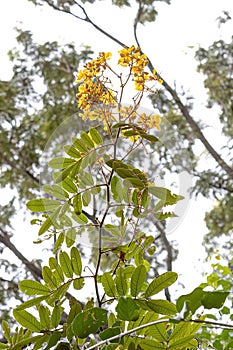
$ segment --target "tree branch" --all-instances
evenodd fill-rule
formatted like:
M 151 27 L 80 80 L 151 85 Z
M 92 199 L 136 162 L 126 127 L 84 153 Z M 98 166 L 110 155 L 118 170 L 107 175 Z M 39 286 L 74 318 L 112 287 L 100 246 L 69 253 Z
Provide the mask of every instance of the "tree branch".
M 0 229 L 1 232 L 0 237 L 0 242 L 5 245 L 8 249 L 10 249 L 13 254 L 25 265 L 35 279 L 35 280 L 39 281 L 42 277 L 41 269 L 36 266 L 25 257 L 16 247 L 11 241 L 6 231 L 1 228 Z
M 18 289 L 18 284 L 13 281 L 7 280 L 1 277 L 0 278 L 0 282 L 11 284 L 15 289 Z
M 86 349 L 87 350 L 92 350 L 98 348 L 103 345 L 112 341 L 123 337 L 136 332 L 139 330 L 156 325 L 156 324 L 165 323 L 178 323 L 183 322 L 198 323 L 216 326 L 217 327 L 222 327 L 226 329 L 233 329 L 233 325 L 231 325 L 219 322 L 201 320 L 197 319 L 194 320 L 190 319 L 183 319 L 179 320 L 173 319 L 160 319 L 162 320 L 158 320 L 148 323 L 144 324 L 117 335 L 102 341 Z
M 158 320 L 145 324 L 142 325 L 126 331 L 122 333 L 107 339 L 100 342 L 86 349 L 86 350 L 90 350 L 98 348 L 107 343 L 109 343 L 113 340 L 118 339 L 133 333 L 141 329 L 152 326 L 157 324 L 164 323 L 168 323 L 169 321 L 169 319 L 160 319 L 162 320 Z
M 151 215 L 151 220 L 159 232 L 160 233 L 159 235 L 164 243 L 167 254 L 166 263 L 167 271 L 172 271 L 172 267 L 173 255 L 172 246 L 168 240 L 164 229 L 163 228 L 156 219 L 152 216 Z M 168 288 L 166 288 L 165 291 L 166 300 L 171 301 L 171 296 Z

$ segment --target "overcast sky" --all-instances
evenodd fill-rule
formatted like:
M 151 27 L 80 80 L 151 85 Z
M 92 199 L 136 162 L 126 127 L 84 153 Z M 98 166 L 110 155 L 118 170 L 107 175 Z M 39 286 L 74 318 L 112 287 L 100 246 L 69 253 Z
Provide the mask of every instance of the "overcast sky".
M 211 120 L 212 114 L 205 110 L 205 91 L 201 83 L 201 76 L 195 72 L 196 63 L 193 58 L 195 50 L 201 45 L 207 47 L 215 40 L 222 38 L 228 40 L 232 33 L 232 22 L 224 25 L 219 30 L 216 18 L 220 16 L 223 10 L 228 10 L 233 17 L 233 9 L 232 0 L 171 0 L 171 5 L 158 2 L 158 17 L 155 23 L 139 27 L 138 36 L 143 50 L 150 58 L 157 69 L 171 85 L 176 81 L 178 88 L 183 84 L 185 91 L 190 90 L 198 102 L 194 110 L 196 120 L 201 119 L 213 126 L 209 130 L 209 137 L 214 137 L 219 133 L 217 119 Z M 35 41 L 42 42 L 56 40 L 64 44 L 73 41 L 79 46 L 83 44 L 89 44 L 96 52 L 103 51 L 116 51 L 120 49 L 116 44 L 99 33 L 88 24 L 77 20 L 67 15 L 56 12 L 48 7 L 37 8 L 26 0 L 1 0 L 0 11 L 0 29 L 1 33 L 0 54 L 0 80 L 9 79 L 11 75 L 11 66 L 7 56 L 7 51 L 16 45 L 14 27 L 19 26 L 26 30 L 32 30 Z M 184 210 L 184 217 L 182 223 L 170 234 L 169 239 L 178 239 L 180 252 L 179 262 L 175 264 L 180 271 L 182 267 L 185 279 L 190 277 L 189 267 L 195 273 L 198 260 L 202 259 L 204 250 L 201 246 L 202 236 L 206 231 L 203 220 L 204 214 L 200 209 L 200 204 L 191 199 L 187 205 L 188 210 Z M 128 45 L 134 44 L 132 26 L 135 10 L 125 7 L 123 11 L 110 5 L 110 1 L 99 1 L 94 4 L 85 4 L 85 8 L 93 21 Z M 195 279 L 191 278 L 189 282 L 194 288 L 203 279 L 197 275 Z M 202 198 L 202 208 L 209 209 L 213 203 Z M 192 246 L 192 251 L 185 248 Z M 183 261 L 187 261 L 184 268 Z M 195 221 L 195 225 L 189 224 Z

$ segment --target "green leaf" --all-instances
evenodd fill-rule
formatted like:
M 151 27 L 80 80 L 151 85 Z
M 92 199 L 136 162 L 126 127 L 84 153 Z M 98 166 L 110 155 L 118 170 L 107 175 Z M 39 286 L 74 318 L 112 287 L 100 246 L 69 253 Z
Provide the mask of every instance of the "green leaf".
M 102 144 L 103 142 L 102 138 L 98 131 L 94 128 L 90 128 L 89 131 L 91 137 L 95 144 L 98 145 Z
M 73 285 L 74 289 L 79 290 L 83 288 L 85 283 L 84 282 L 84 278 L 78 278 L 73 281 Z
M 132 124 L 131 124 L 123 122 L 119 122 L 117 123 L 113 125 L 112 124 L 112 128 L 120 128 L 125 129 L 130 128 L 134 125 Z
M 140 342 L 140 347 L 144 350 L 164 350 L 164 345 L 160 343 L 155 341 L 152 339 L 142 339 Z
M 82 201 L 81 194 L 77 194 L 73 199 L 73 203 L 74 211 L 77 215 L 80 215 L 82 212 Z
M 115 297 L 116 295 L 116 289 L 115 284 L 113 280 L 112 276 L 110 272 L 105 272 L 102 277 L 101 280 L 104 290 L 107 295 L 111 297 Z
M 50 289 L 46 286 L 42 284 L 39 282 L 31 280 L 24 280 L 20 282 L 19 283 L 19 289 L 24 293 L 31 296 L 34 295 L 47 295 L 50 293 Z
M 111 160 L 106 161 L 106 165 L 115 170 L 115 171 L 119 168 L 123 168 L 127 169 L 129 168 L 128 165 L 127 165 L 121 161 L 119 160 L 115 160 L 111 159 Z
M 48 339 L 49 339 L 49 335 L 48 334 L 44 334 L 40 336 L 36 336 L 39 338 L 35 341 L 34 345 L 33 350 L 40 350 L 42 349 L 44 344 L 47 343 Z
M 141 203 L 144 208 L 146 208 L 148 206 L 149 200 L 148 192 L 148 188 L 146 188 L 142 191 L 141 196 Z
M 52 327 L 55 328 L 59 325 L 61 316 L 62 308 L 58 305 L 56 303 L 53 309 L 51 319 Z
M 57 281 L 53 274 L 51 269 L 47 266 L 43 266 L 42 269 L 42 276 L 46 284 L 48 284 L 52 289 L 56 289 L 58 285 L 57 282 Z
M 17 322 L 24 327 L 34 332 L 38 332 L 37 333 L 41 331 L 41 326 L 38 320 L 32 315 L 28 312 L 24 310 L 20 310 L 14 309 L 13 311 L 13 315 Z
M 103 331 L 99 334 L 99 336 L 101 340 L 105 340 L 112 337 L 117 335 L 121 333 L 121 331 L 120 327 L 111 327 L 113 328 L 109 328 Z M 114 342 L 117 343 L 117 339 L 115 339 Z
M 8 344 L 0 343 L 0 349 L 9 349 L 9 345 Z
M 113 196 L 114 200 L 119 201 L 117 202 L 122 202 L 123 198 L 123 191 L 121 183 L 121 181 L 117 176 L 113 176 L 111 182 L 111 189 Z
M 50 348 L 55 346 L 58 342 L 60 339 L 62 335 L 61 332 L 55 331 L 50 335 L 47 347 L 46 346 L 45 350 L 51 349 Z
M 71 262 L 73 271 L 77 276 L 81 276 L 82 272 L 82 263 L 81 256 L 78 249 L 76 247 L 72 247 L 71 250 Z
M 70 301 L 69 299 L 70 306 L 70 310 L 67 318 L 67 322 L 68 324 L 72 323 L 72 322 L 77 315 L 82 312 L 82 308 L 80 304 L 78 302 L 74 297 L 71 297 Z
M 107 321 L 107 310 L 98 307 L 94 307 L 84 311 L 84 312 L 78 314 L 75 318 L 72 323 L 72 329 L 74 334 L 80 338 L 85 338 L 90 334 L 95 334 L 98 330 L 100 327 L 105 325 Z
M 197 335 L 193 334 L 188 336 L 187 336 L 180 339 L 175 339 L 170 342 L 169 346 L 169 350 L 171 349 L 172 350 L 177 350 L 186 348 L 188 345 L 190 340 L 191 340 Z
M 65 237 L 63 232 L 61 232 L 58 236 L 54 245 L 53 254 L 57 254 L 58 251 L 61 247 L 64 241 L 64 239 Z
M 184 304 L 186 304 L 186 310 L 192 312 L 193 315 L 195 312 L 202 304 L 201 299 L 202 301 L 203 293 L 204 293 L 202 289 L 203 288 L 197 287 L 199 288 L 195 288 L 191 293 L 184 295 L 180 296 L 177 300 L 176 304 L 177 308 L 177 311 L 180 312 L 183 308 Z
M 70 193 L 76 193 L 78 190 L 76 185 L 75 184 L 70 178 L 66 177 L 61 183 L 61 186 Z
M 51 194 L 55 197 L 62 200 L 65 200 L 70 197 L 69 196 L 67 192 L 62 189 L 59 185 L 53 184 L 55 185 L 51 185 L 51 190 L 52 188 Z
M 157 187 L 153 186 L 155 187 L 148 187 L 148 191 L 153 195 L 158 198 L 162 200 L 165 206 L 167 205 L 171 205 L 175 204 L 180 200 L 184 199 L 184 197 L 180 195 L 172 194 L 171 191 L 165 188 L 161 187 Z
M 70 344 L 66 342 L 60 342 L 56 348 L 56 350 L 70 350 Z
M 81 156 L 80 152 L 75 148 L 72 146 L 64 146 L 64 149 L 67 154 L 72 157 L 76 159 L 79 159 Z
M 65 200 L 70 197 L 69 196 L 67 192 L 62 189 L 59 185 L 44 185 L 43 187 L 43 191 L 44 191 L 59 199 Z
M 72 278 L 73 276 L 73 270 L 70 257 L 69 256 L 65 251 L 61 251 L 59 255 L 59 258 L 60 264 L 64 273 L 67 278 Z
M 146 305 L 152 310 L 157 313 L 165 315 L 172 315 L 177 313 L 176 305 L 166 300 L 161 300 L 157 299 L 159 300 L 148 300 L 146 301 Z
M 203 306 L 207 309 L 215 308 L 220 309 L 223 305 L 226 299 L 229 294 L 229 292 L 223 292 L 219 291 L 207 292 L 205 291 L 202 298 L 201 302 Z
M 127 137 L 139 135 L 138 131 L 132 130 L 128 130 L 130 131 L 125 131 L 124 134 L 124 136 L 128 136 Z
M 90 204 L 91 200 L 91 194 L 89 190 L 87 190 L 83 193 L 82 197 L 82 201 L 84 206 L 88 206 Z
M 141 132 L 141 129 L 138 133 L 142 138 L 147 140 L 153 143 L 158 141 L 159 139 L 153 135 L 148 134 L 142 130 Z
M 44 300 L 46 300 L 47 296 L 41 296 L 28 300 L 25 302 L 21 304 L 16 307 L 17 310 L 23 310 L 39 304 Z
M 82 140 L 89 149 L 90 147 L 90 149 L 94 147 L 94 144 L 92 140 L 88 134 L 86 132 L 82 131 L 81 130 L 80 135 Z
M 165 272 L 165 273 L 160 275 L 157 277 L 150 283 L 145 292 L 145 297 L 147 298 L 158 293 L 164 289 L 169 287 L 171 285 L 176 281 L 178 277 L 177 273 L 173 272 Z
M 41 304 L 41 305 L 38 306 L 39 315 L 40 319 L 41 328 L 44 330 L 49 330 L 50 328 L 51 323 L 50 322 L 50 312 L 48 308 L 48 307 L 45 306 Z
M 61 203 L 59 201 L 46 198 L 43 198 L 39 199 L 34 199 L 27 202 L 27 208 L 33 212 L 46 212 L 53 211 L 58 207 L 59 207 Z
M 80 175 L 79 179 L 80 181 L 80 187 L 85 188 L 88 186 L 92 186 L 94 185 L 94 181 L 93 178 L 90 173 L 86 172 L 82 172 Z
M 43 223 L 39 230 L 38 234 L 39 236 L 48 231 L 49 228 L 54 224 L 55 224 L 56 220 L 60 213 L 61 209 L 60 205 L 51 215 L 47 217 L 47 218 Z
M 10 344 L 11 343 L 12 337 L 11 338 L 11 333 L 9 325 L 7 321 L 3 320 L 2 323 L 2 329 L 4 336 L 7 340 Z
M 159 349 L 163 350 L 165 349 L 163 344 L 160 343 L 152 339 L 142 339 L 140 342 L 140 347 L 144 350 L 161 350 Z
M 148 327 L 144 329 L 144 334 L 147 336 L 151 336 L 158 341 L 162 342 L 166 341 L 168 337 L 167 330 L 167 324 L 165 323 L 159 323 L 152 326 Z M 158 318 L 157 314 L 153 313 L 157 319 Z M 143 323 L 147 323 L 144 317 L 143 322 Z M 142 334 L 143 336 L 143 333 Z
M 145 183 L 139 179 L 137 178 L 132 177 L 124 179 L 124 185 L 127 187 L 132 187 L 142 189 L 145 187 Z
M 170 340 L 175 340 L 183 338 L 192 334 L 194 337 L 194 335 L 199 329 L 202 325 L 200 324 L 188 322 L 184 322 L 180 321 L 175 327 L 170 337 Z
M 123 179 L 133 177 L 134 173 L 133 173 L 132 169 L 124 168 L 116 168 L 116 170 L 115 170 L 119 176 Z
M 74 177 L 79 171 L 82 161 L 82 159 L 77 160 L 79 161 L 74 161 L 74 164 L 73 164 L 65 169 L 61 172 L 59 172 L 53 173 L 53 176 L 56 183 L 59 183 L 63 181 L 70 175 L 72 177 Z
M 76 230 L 75 228 L 71 228 L 67 230 L 66 235 L 66 244 L 68 248 L 72 246 L 75 242 L 76 238 Z
M 38 342 L 43 336 L 39 335 L 33 336 L 30 335 L 28 338 L 27 333 L 29 331 L 26 331 L 24 335 L 24 336 L 26 335 L 27 336 L 23 339 L 19 341 L 16 342 L 18 343 L 13 345 L 15 346 L 10 349 L 19 350 L 28 348 L 27 345 L 33 344 Z M 33 349 L 37 350 L 36 349 L 35 345 L 34 345 Z
M 56 157 L 49 161 L 48 165 L 52 168 L 57 169 L 64 169 L 75 163 L 75 160 L 70 158 L 58 157 Z
M 139 317 L 139 307 L 135 301 L 131 298 L 130 297 L 124 298 L 125 297 L 120 297 L 118 303 L 116 307 L 117 315 L 119 319 L 129 321 L 136 321 Z
M 88 151 L 84 143 L 80 139 L 74 138 L 72 140 L 74 147 L 78 149 L 79 151 L 83 153 L 87 153 Z
M 64 276 L 63 271 L 60 265 L 58 265 L 55 270 L 54 272 L 54 276 L 56 280 L 58 285 L 59 285 L 64 282 Z
M 134 271 L 131 278 L 131 294 L 134 298 L 135 297 L 138 295 L 141 290 L 146 277 L 146 267 L 142 264 L 138 266 Z
M 74 213 L 73 212 L 72 217 L 76 222 L 77 222 L 82 225 L 85 224 L 89 223 L 88 222 L 88 219 L 85 214 L 81 213 L 82 214 L 78 215 Z
M 70 286 L 70 285 L 72 282 L 72 280 L 70 280 L 60 286 L 54 291 L 51 294 L 47 300 L 46 300 L 49 305 L 54 306 L 54 303 L 57 303 L 58 300 L 62 299 L 65 295 Z
M 125 277 L 124 268 L 121 267 L 117 270 L 116 275 L 115 282 L 117 291 L 119 296 L 125 296 L 127 294 L 128 288 L 127 282 Z
M 173 218 L 178 216 L 172 212 L 164 212 L 166 213 L 161 212 L 157 212 L 156 214 L 155 212 L 155 218 L 158 220 L 166 220 L 168 218 Z

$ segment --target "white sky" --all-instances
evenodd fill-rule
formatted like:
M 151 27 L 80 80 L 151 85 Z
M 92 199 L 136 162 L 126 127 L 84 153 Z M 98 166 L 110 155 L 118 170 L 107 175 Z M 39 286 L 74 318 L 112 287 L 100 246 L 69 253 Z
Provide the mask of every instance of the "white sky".
M 143 50 L 151 59 L 157 69 L 171 85 L 176 81 L 178 88 L 182 85 L 196 98 L 194 114 L 196 121 L 200 119 L 213 126 L 207 130 L 208 137 L 215 142 L 219 140 L 218 148 L 222 145 L 217 120 L 212 111 L 208 111 L 204 108 L 206 95 L 201 83 L 201 75 L 195 73 L 196 63 L 192 56 L 199 45 L 207 47 L 215 40 L 222 38 L 229 39 L 232 33 L 231 22 L 222 26 L 220 31 L 217 25 L 216 18 L 221 15 L 223 10 L 228 10 L 233 16 L 233 5 L 232 0 L 171 0 L 171 6 L 158 2 L 158 17 L 155 23 L 139 26 L 138 37 Z M 7 51 L 16 45 L 14 27 L 22 22 L 22 28 L 33 32 L 35 41 L 42 42 L 56 40 L 62 43 L 75 42 L 78 46 L 84 44 L 90 45 L 96 52 L 103 51 L 117 52 L 118 46 L 98 32 L 88 24 L 77 20 L 67 15 L 59 13 L 47 7 L 37 8 L 26 0 L 1 0 L 0 9 L 0 30 L 1 34 L 0 43 L 0 79 L 7 79 L 11 77 L 10 65 L 7 55 Z M 197 202 L 192 199 L 189 203 L 182 222 L 175 231 L 170 233 L 169 239 L 178 239 L 180 253 L 178 261 L 174 265 L 174 269 L 182 273 L 181 282 L 188 283 L 188 291 L 204 280 L 197 271 L 204 269 L 199 263 L 205 251 L 201 245 L 202 237 L 206 230 L 203 220 L 204 216 L 204 210 L 208 210 L 213 203 L 205 199 Z M 128 45 L 134 44 L 132 26 L 135 11 L 129 8 L 119 9 L 110 5 L 110 1 L 101 1 L 94 4 L 86 4 L 85 8 L 93 21 Z M 25 225 L 23 231 L 29 234 L 32 230 L 28 223 L 30 219 L 24 222 L 18 217 L 16 226 Z M 24 254 L 31 258 L 36 257 L 34 249 Z M 18 244 L 22 242 L 22 237 L 16 237 L 14 241 Z M 27 237 L 25 241 L 30 241 L 31 237 Z

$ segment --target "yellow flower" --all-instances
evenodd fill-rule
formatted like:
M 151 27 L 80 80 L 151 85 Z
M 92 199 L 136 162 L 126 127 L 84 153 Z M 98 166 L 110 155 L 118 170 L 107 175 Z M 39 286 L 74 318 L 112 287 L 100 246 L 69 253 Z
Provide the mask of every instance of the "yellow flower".
M 100 52 L 99 54 L 99 58 L 105 60 L 103 61 L 110 60 L 111 56 L 112 58 L 112 54 L 113 53 L 109 52 L 104 53 L 106 52 Z
M 152 128 L 156 127 L 157 130 L 160 130 L 161 119 L 160 115 L 156 114 L 158 115 L 154 115 L 149 117 L 148 125 L 151 129 Z

